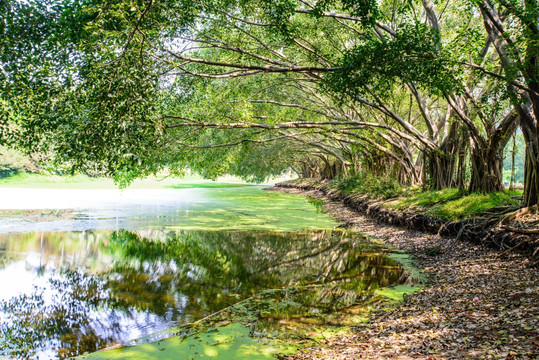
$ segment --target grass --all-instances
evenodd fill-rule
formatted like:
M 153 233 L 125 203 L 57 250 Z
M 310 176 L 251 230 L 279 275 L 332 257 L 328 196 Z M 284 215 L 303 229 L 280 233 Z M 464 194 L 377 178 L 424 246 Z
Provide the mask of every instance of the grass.
M 514 205 L 519 204 L 517 200 L 511 198 L 511 196 L 518 196 L 518 191 L 487 193 L 489 194 L 475 193 L 467 194 L 458 190 L 450 187 L 449 189 L 424 191 L 420 192 L 416 190 L 411 191 L 406 195 L 398 199 L 387 204 L 388 207 L 400 211 L 418 211 L 433 216 L 449 220 L 458 220 L 477 216 L 481 213 L 493 208 L 503 206 Z
M 432 208 L 434 214 L 440 217 L 454 220 L 469 217 L 473 217 L 489 209 L 501 206 L 516 205 L 518 202 L 512 199 L 507 193 L 500 192 L 485 194 L 473 193 L 445 203 Z
M 399 200 L 395 207 L 397 209 L 401 209 L 411 207 L 431 207 L 435 205 L 447 202 L 460 196 L 458 189 L 451 188 L 435 191 L 420 191 L 419 189 L 415 189 L 408 191 L 404 198 Z
M 113 187 L 114 185 L 111 179 L 97 178 L 91 178 L 85 175 L 67 176 L 47 175 L 21 172 L 12 176 L 0 179 L 0 187 L 26 187 L 30 188 L 45 187 L 53 188 L 58 187 L 66 187 L 81 186 L 85 188 L 100 188 Z
M 509 190 L 506 190 L 506 193 L 511 196 L 522 196 L 524 191 L 522 190 L 524 189 L 513 189 Z
M 40 174 L 20 172 L 15 175 L 4 178 L 0 178 L 0 188 L 4 187 L 31 188 L 65 188 L 88 189 L 113 189 L 117 188 L 112 179 L 106 178 L 91 178 L 85 175 L 64 176 Z M 145 179 L 135 180 L 129 189 L 159 189 L 170 188 L 174 189 L 207 188 L 240 187 L 251 185 L 240 182 L 238 178 L 223 178 L 218 181 L 205 180 L 197 176 L 186 176 L 181 178 L 152 176 Z
M 384 206 L 393 210 L 420 213 L 440 218 L 446 220 L 459 220 L 475 217 L 486 211 L 497 207 L 517 205 L 519 200 L 511 198 L 523 195 L 521 190 L 510 190 L 485 194 L 481 193 L 467 193 L 454 188 L 449 188 L 441 190 L 430 190 L 424 191 L 420 188 L 404 188 L 393 179 L 389 177 L 377 177 L 367 173 L 359 173 L 354 176 L 346 178 L 336 179 L 331 182 L 330 186 L 345 194 L 364 195 L 372 199 L 385 199 Z
M 518 205 L 518 200 L 511 198 L 522 195 L 522 190 L 513 190 L 486 194 L 480 193 L 467 193 L 454 188 L 449 188 L 441 190 L 431 190 L 423 191 L 419 188 L 412 188 L 406 189 L 401 186 L 392 178 L 376 177 L 367 173 L 361 173 L 352 177 L 335 180 L 329 185 L 343 193 L 365 195 L 370 198 L 387 200 L 384 206 L 394 210 L 421 213 L 447 220 L 461 220 L 467 218 L 472 218 L 490 209 L 503 206 Z
M 381 198 L 386 199 L 398 196 L 402 194 L 404 190 L 402 186 L 394 179 L 390 177 L 381 177 L 366 173 L 359 173 L 354 176 L 335 180 L 331 183 L 331 186 L 344 193 L 359 195 L 365 195 L 371 198 Z

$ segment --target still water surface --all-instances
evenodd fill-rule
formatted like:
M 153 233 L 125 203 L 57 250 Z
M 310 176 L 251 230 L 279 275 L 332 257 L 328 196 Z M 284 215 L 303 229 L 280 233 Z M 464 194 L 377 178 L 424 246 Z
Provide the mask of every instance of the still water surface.
M 310 291 L 299 291 L 293 298 L 293 305 L 283 310 L 268 309 L 258 314 L 262 321 L 278 323 L 284 318 L 289 319 L 308 314 L 314 321 L 323 322 L 327 313 L 358 303 L 363 295 L 381 287 L 402 282 L 403 271 L 397 264 L 380 253 L 379 248 L 365 241 L 357 234 L 344 231 L 320 230 L 329 227 L 334 223 L 327 215 L 318 213 L 304 198 L 260 191 L 258 187 L 235 189 L 217 189 L 190 192 L 192 201 L 178 207 L 174 197 L 159 198 L 159 204 L 145 207 L 109 205 L 119 214 L 113 226 L 104 225 L 82 231 L 64 231 L 79 228 L 78 218 L 42 221 L 40 227 L 49 222 L 61 222 L 68 228 L 63 231 L 15 232 L 11 230 L 0 236 L 0 355 L 45 359 L 62 359 L 147 336 L 157 332 L 194 321 L 265 290 L 306 286 Z M 97 224 L 108 216 L 96 215 L 111 209 L 90 208 L 84 210 L 96 219 Z M 10 215 L 2 220 L 6 228 L 14 218 L 24 219 L 24 214 Z M 185 208 L 197 213 L 194 220 L 186 220 Z M 207 205 L 197 207 L 196 201 Z
M 128 190 L 106 189 L 79 190 L 73 189 L 14 189 L 0 188 L 0 233 L 39 231 L 81 231 L 101 229 L 121 229 L 134 230 L 149 229 L 237 229 L 289 230 L 330 228 L 337 225 L 329 216 L 316 212 L 314 208 L 305 198 L 294 195 L 263 191 L 264 186 L 245 186 L 241 187 L 217 188 L 157 189 L 138 189 Z

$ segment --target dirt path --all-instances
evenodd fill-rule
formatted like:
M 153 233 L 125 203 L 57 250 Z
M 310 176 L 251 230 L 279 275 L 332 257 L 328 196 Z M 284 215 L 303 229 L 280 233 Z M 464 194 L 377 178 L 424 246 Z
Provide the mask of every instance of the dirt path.
M 278 189 L 280 191 L 297 193 L 325 199 L 325 209 L 340 221 L 357 228 L 364 233 L 412 254 L 418 267 L 429 276 L 430 282 L 426 288 L 408 298 L 404 304 L 388 313 L 374 313 L 370 324 L 354 328 L 351 335 L 329 341 L 321 346 L 308 349 L 305 353 L 294 355 L 291 359 L 497 359 L 539 359 L 539 269 L 527 267 L 527 260 L 519 255 L 510 255 L 498 259 L 499 252 L 476 245 L 404 229 L 381 225 L 347 208 L 343 204 L 329 200 L 321 192 L 292 189 Z

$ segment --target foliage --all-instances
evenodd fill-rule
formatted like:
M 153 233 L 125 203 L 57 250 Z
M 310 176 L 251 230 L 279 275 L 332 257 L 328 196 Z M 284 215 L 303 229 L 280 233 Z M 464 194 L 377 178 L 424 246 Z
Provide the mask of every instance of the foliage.
M 158 82 L 151 59 L 142 59 L 131 52 L 126 52 L 117 60 L 117 48 L 102 45 L 122 42 L 121 37 L 114 38 L 114 34 L 121 35 L 123 23 L 112 24 L 120 18 L 107 20 L 100 31 L 105 30 L 108 38 L 97 38 L 96 29 L 88 25 L 96 20 L 99 2 L 67 1 L 54 0 L 49 3 L 40 1 L 10 2 L 6 9 L 4 25 L 4 56 L 2 60 L 3 74 L 9 76 L 1 78 L 2 95 L 9 99 L 7 104 L 12 114 L 8 120 L 16 134 L 16 144 L 26 151 L 39 152 L 53 155 L 51 162 L 68 172 L 81 171 L 100 172 L 128 180 L 135 176 L 131 171 L 136 167 L 139 173 L 150 173 L 156 169 L 153 160 L 162 130 L 155 113 L 158 95 Z M 115 66 L 103 66 L 108 62 Z
M 469 172 L 469 191 L 502 191 L 501 153 L 520 118 L 527 145 L 537 143 L 536 118 L 531 112 L 537 87 L 535 2 L 522 6 L 500 1 L 458 1 L 450 3 L 357 0 L 279 1 L 211 0 L 128 1 L 76 0 L 31 0 L 22 2 L 3 2 L 0 89 L 0 140 L 31 153 L 44 154 L 63 173 L 83 172 L 113 176 L 120 186 L 163 169 L 178 174 L 190 169 L 210 179 L 229 173 L 254 182 L 291 170 L 304 176 L 334 178 L 359 169 L 396 179 L 400 184 L 430 184 L 434 188 L 464 186 Z M 394 196 L 400 190 L 389 181 L 377 181 L 370 191 L 380 196 Z M 535 196 L 528 187 L 526 200 Z
M 0 147 L 0 178 L 9 177 L 21 172 L 38 172 L 39 168 L 29 157 L 25 156 L 19 152 L 5 147 Z
M 391 89 L 397 84 L 418 83 L 426 88 L 440 93 L 452 91 L 457 84 L 454 77 L 456 73 L 454 68 L 449 67 L 439 52 L 438 47 L 440 34 L 435 30 L 430 29 L 427 25 L 419 23 L 403 24 L 394 36 L 386 36 L 380 39 L 375 37 L 347 50 L 344 55 L 339 61 L 340 69 L 328 74 L 326 80 L 330 89 L 349 95 L 353 100 L 356 95 L 367 96 L 372 93 L 383 97 L 391 93 Z
M 358 173 L 353 176 L 337 179 L 332 182 L 332 186 L 334 186 L 341 191 L 347 193 L 366 195 L 370 197 L 375 197 L 387 199 L 400 195 L 404 189 L 395 179 L 388 177 L 379 177 L 369 173 Z
M 350 12 L 351 15 L 361 18 L 361 23 L 365 26 L 374 26 L 376 21 L 380 15 L 380 12 L 376 1 L 370 0 L 344 0 L 340 1 L 330 0 L 318 0 L 315 4 L 312 14 L 315 16 L 322 16 L 322 12 L 332 10 L 334 6 L 341 5 L 342 9 Z

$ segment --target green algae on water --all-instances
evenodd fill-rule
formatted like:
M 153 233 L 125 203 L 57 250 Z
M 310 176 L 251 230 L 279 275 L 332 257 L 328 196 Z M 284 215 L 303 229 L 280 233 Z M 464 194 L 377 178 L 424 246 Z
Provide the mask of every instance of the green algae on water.
M 211 329 L 199 334 L 195 334 L 185 337 L 174 337 L 157 342 L 138 345 L 130 347 L 98 352 L 83 356 L 79 359 L 96 360 L 117 360 L 122 359 L 153 360 L 202 359 L 239 360 L 258 360 L 273 359 L 274 355 L 292 352 L 295 347 L 277 342 L 262 342 L 250 336 L 250 328 L 240 323 L 234 323 L 227 326 Z
M 262 187 L 258 186 L 250 186 L 252 187 L 203 189 L 209 200 L 198 204 L 189 210 L 189 217 L 187 221 L 183 220 L 169 228 L 188 230 L 257 230 L 280 231 L 292 231 L 330 229 L 338 225 L 332 217 L 317 210 L 305 197 L 301 196 L 270 191 L 262 191 Z
M 420 286 L 408 285 L 404 284 L 402 285 L 398 285 L 377 290 L 376 293 L 377 295 L 381 295 L 391 300 L 400 301 L 404 300 L 405 295 L 409 295 L 414 293 L 420 290 L 421 288 Z

